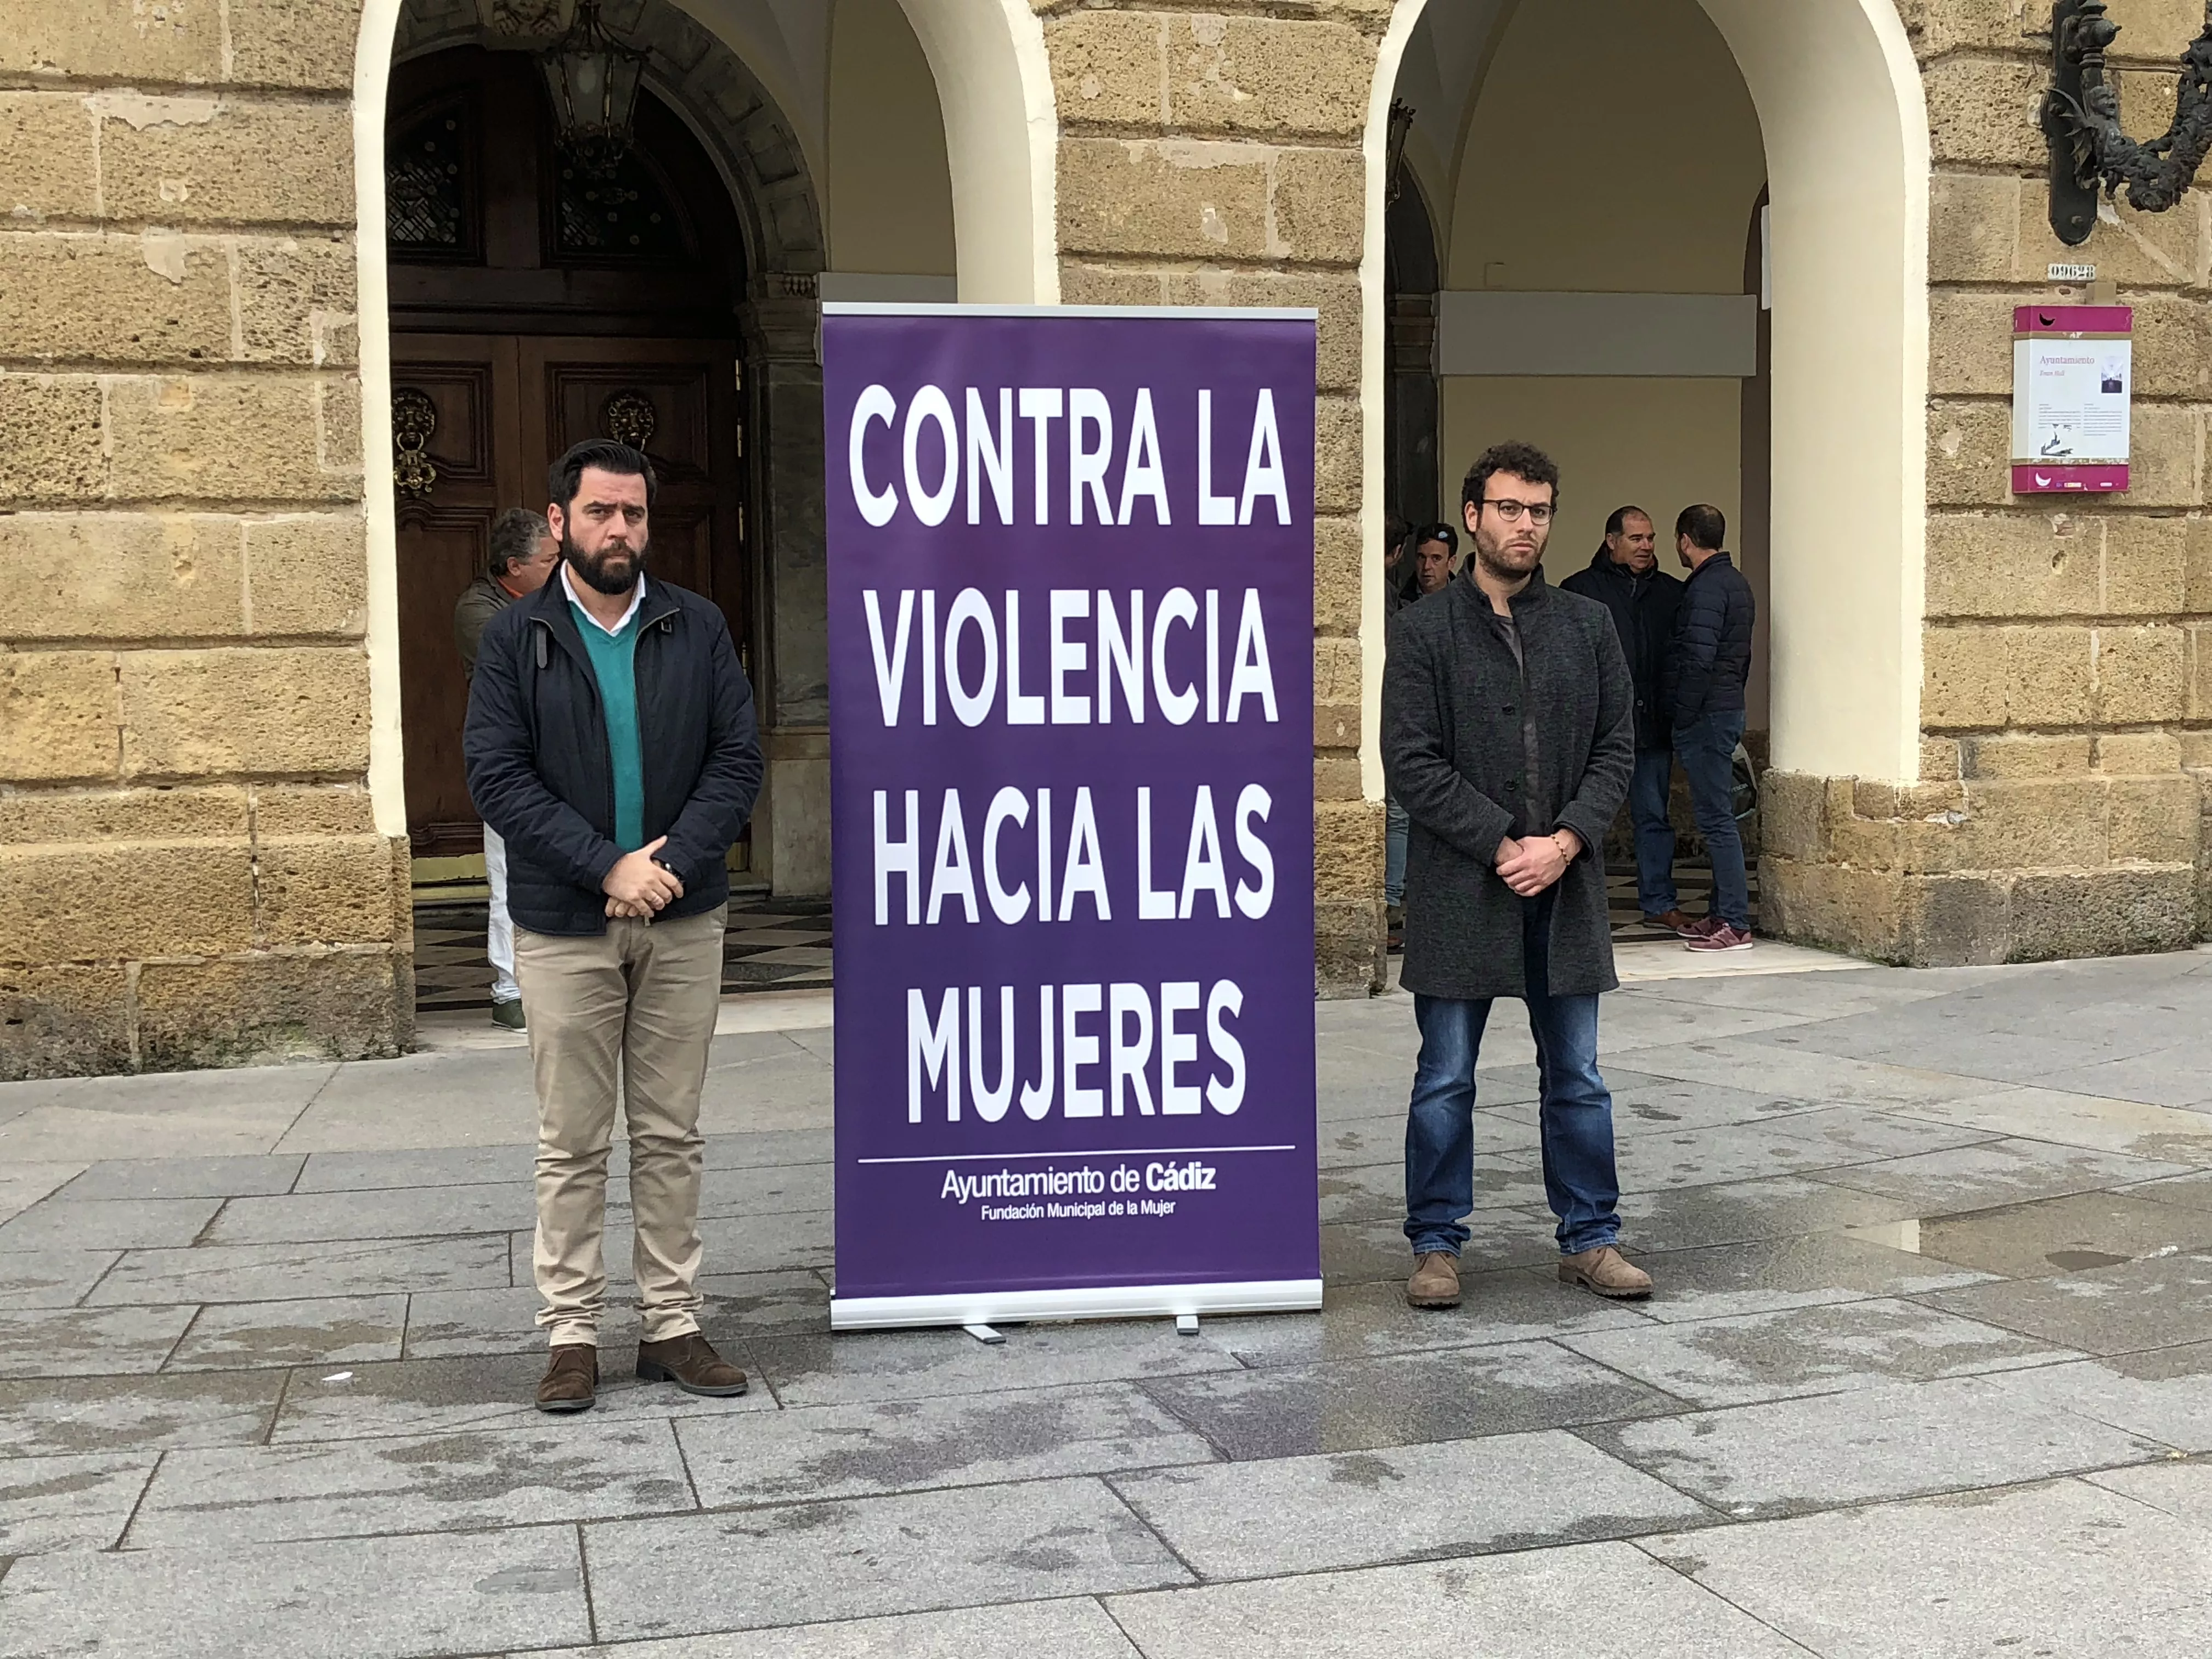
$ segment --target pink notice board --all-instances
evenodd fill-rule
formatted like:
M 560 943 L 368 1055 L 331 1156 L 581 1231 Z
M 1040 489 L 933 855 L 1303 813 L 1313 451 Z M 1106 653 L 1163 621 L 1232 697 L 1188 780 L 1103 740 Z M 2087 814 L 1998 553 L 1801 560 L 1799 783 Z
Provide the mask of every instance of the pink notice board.
M 2011 489 L 2018 495 L 2069 491 L 2110 492 L 2128 489 L 2132 382 L 2131 307 L 2122 306 L 2031 306 L 2014 308 L 2014 377 Z

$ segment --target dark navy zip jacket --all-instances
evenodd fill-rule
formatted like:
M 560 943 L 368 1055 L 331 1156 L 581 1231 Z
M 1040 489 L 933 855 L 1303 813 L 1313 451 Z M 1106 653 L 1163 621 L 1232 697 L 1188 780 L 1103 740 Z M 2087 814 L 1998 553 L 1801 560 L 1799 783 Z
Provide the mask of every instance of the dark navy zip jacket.
M 1709 558 L 1686 580 L 1667 655 L 1662 691 L 1674 729 L 1687 726 L 1708 714 L 1745 710 L 1745 687 L 1751 659 L 1755 603 L 1750 586 L 1724 551 Z
M 479 815 L 507 844 L 509 910 L 516 925 L 534 932 L 567 937 L 605 932 L 604 878 L 624 851 L 615 844 L 612 769 L 597 680 L 559 574 L 532 595 L 501 611 L 484 627 L 473 678 L 464 744 L 470 792 Z M 749 819 L 764 775 L 753 700 L 720 611 L 702 597 L 650 577 L 634 624 L 639 630 L 635 664 L 644 783 L 645 839 L 668 838 L 655 858 L 675 872 L 686 890 L 660 915 L 672 920 L 708 912 L 728 899 L 726 853 Z

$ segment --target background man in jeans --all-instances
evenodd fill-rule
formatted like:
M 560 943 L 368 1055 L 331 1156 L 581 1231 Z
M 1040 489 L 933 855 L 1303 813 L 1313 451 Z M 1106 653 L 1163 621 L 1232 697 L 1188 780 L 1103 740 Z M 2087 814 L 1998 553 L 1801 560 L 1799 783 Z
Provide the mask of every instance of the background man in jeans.
M 471 795 L 482 816 L 507 842 L 518 974 L 526 1003 L 539 1115 L 534 1274 L 552 1357 L 536 1397 L 543 1411 L 581 1411 L 594 1403 L 598 1325 L 607 1285 L 602 1254 L 607 1164 L 620 1079 L 631 1152 L 634 1268 L 642 1312 L 638 1376 L 714 1396 L 744 1393 L 745 1373 L 721 1359 L 699 1331 L 700 1097 L 720 998 L 728 849 L 749 817 L 763 775 L 752 697 L 720 611 L 699 596 L 649 577 L 645 571 L 655 477 L 641 453 L 608 440 L 575 445 L 550 468 L 549 521 L 564 559 L 558 577 L 493 619 L 483 635 L 465 743 Z
M 1645 920 L 1688 937 L 1698 924 L 1680 908 L 1673 873 L 1675 839 L 1669 812 L 1673 761 L 1669 724 L 1660 691 L 1662 668 L 1682 589 L 1680 580 L 1657 568 L 1655 524 L 1641 507 L 1623 505 L 1609 515 L 1603 540 L 1588 568 L 1565 577 L 1559 587 L 1604 604 L 1611 614 L 1628 664 L 1634 694 L 1636 755 L 1630 793 L 1640 909 Z
M 492 617 L 543 586 L 560 562 L 559 547 L 542 514 L 519 507 L 502 513 L 495 521 L 489 536 L 486 570 L 471 582 L 457 602 L 453 620 L 456 643 L 466 676 L 472 680 L 481 635 Z M 507 897 L 507 871 L 504 842 L 489 824 L 483 826 L 483 854 L 489 893 L 487 953 L 493 969 L 491 1018 L 494 1024 L 516 1031 L 526 1029 L 526 1018 L 514 973 L 513 927 Z
M 1745 687 L 1751 659 L 1755 600 L 1749 585 L 1722 548 L 1726 520 L 1717 507 L 1702 504 L 1684 508 L 1676 522 L 1677 556 L 1689 570 L 1667 655 L 1664 680 L 1674 744 L 1687 779 L 1694 817 L 1708 851 L 1713 874 L 1711 915 L 1685 934 L 1685 948 L 1698 951 L 1738 951 L 1753 946 L 1744 855 L 1732 805 L 1733 757 L 1747 722 Z
M 1616 632 L 1603 605 L 1547 586 L 1539 567 L 1556 506 L 1558 469 L 1530 445 L 1507 442 L 1486 452 L 1465 479 L 1462 511 L 1474 545 L 1466 575 L 1392 620 L 1383 689 L 1381 737 L 1390 789 L 1410 817 L 1403 986 L 1413 993 L 1421 1040 L 1407 1132 L 1407 1234 L 1417 1259 L 1407 1295 L 1415 1307 L 1454 1307 L 1460 1299 L 1457 1261 L 1473 1204 L 1473 1120 L 1480 1042 L 1494 998 L 1523 998 L 1539 1054 L 1542 1165 L 1561 1251 L 1560 1279 L 1615 1297 L 1648 1295 L 1651 1279 L 1620 1255 L 1611 1099 L 1596 1064 L 1599 993 L 1615 988 L 1601 842 L 1626 793 L 1635 754 L 1632 682 Z

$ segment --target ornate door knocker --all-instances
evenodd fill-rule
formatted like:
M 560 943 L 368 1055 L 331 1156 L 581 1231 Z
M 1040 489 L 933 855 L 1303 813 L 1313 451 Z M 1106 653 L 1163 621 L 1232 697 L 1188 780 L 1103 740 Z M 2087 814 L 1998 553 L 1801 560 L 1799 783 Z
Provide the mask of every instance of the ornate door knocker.
M 617 392 L 609 397 L 602 410 L 602 423 L 607 435 L 642 453 L 646 452 L 657 428 L 657 417 L 651 399 L 641 391 L 633 388 Z
M 438 419 L 434 404 L 425 392 L 412 387 L 397 390 L 392 403 L 393 456 L 393 486 L 401 494 L 428 497 L 437 480 L 439 471 L 426 453 L 426 445 L 437 429 Z

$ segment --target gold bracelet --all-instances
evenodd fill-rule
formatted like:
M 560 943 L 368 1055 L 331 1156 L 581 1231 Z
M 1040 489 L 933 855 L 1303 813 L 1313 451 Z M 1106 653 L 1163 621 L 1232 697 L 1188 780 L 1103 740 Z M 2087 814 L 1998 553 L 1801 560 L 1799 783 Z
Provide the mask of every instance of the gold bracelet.
M 1560 852 L 1564 860 L 1571 864 L 1576 856 L 1574 853 L 1566 848 L 1559 838 L 1561 831 L 1554 830 L 1548 838 L 1553 841 L 1556 848 Z

